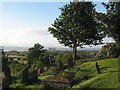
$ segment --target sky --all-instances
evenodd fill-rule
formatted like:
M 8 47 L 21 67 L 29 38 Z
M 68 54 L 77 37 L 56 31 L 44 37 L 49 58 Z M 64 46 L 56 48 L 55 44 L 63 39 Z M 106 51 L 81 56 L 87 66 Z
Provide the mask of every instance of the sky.
M 0 2 L 0 38 L 0 46 L 13 46 L 26 47 L 30 47 L 34 45 L 35 43 L 39 43 L 44 46 L 47 47 L 55 47 L 62 48 L 65 46 L 60 44 L 59 43 L 56 38 L 53 38 L 53 37 L 47 30 L 51 25 L 54 21 L 60 14 L 61 13 L 59 8 L 66 4 L 70 3 L 68 2 Z M 106 11 L 102 5 L 101 6 L 101 2 L 95 2 L 93 3 L 97 4 L 96 9 L 99 12 L 106 12 Z M 106 38 L 105 37 L 104 42 L 109 42 L 114 41 L 110 38 Z M 100 44 L 99 46 L 95 46 L 98 48 L 102 47 L 101 46 Z M 88 47 L 87 45 L 86 47 Z

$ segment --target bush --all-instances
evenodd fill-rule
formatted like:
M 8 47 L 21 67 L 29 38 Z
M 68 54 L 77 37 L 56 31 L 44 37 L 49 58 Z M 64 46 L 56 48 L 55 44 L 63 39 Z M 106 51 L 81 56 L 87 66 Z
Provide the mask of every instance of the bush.
M 62 61 L 64 65 L 68 65 L 68 61 L 69 61 L 71 55 L 67 53 L 65 53 L 64 55 L 63 53 L 62 60 Z
M 96 59 L 100 59 L 111 58 L 118 58 L 120 54 L 120 47 L 115 43 L 107 43 L 106 45 L 102 46 L 101 50 L 100 50 L 96 56 Z
M 14 83 L 9 86 L 11 88 L 20 88 L 24 85 L 20 83 Z
M 14 75 L 21 71 L 24 67 L 24 65 L 20 63 L 15 63 L 17 62 L 13 60 L 10 64 L 9 66 L 11 71 L 11 74 Z

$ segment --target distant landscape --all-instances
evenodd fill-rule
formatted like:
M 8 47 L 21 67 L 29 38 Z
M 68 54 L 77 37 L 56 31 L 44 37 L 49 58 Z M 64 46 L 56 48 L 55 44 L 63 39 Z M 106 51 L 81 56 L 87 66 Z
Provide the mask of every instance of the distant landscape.
M 27 51 L 29 47 L 24 47 L 10 46 L 4 46 L 4 50 L 7 51 L 15 51 L 13 50 L 20 51 Z M 55 50 L 53 49 L 58 50 L 70 50 L 70 49 L 66 47 L 64 48 L 51 47 L 47 47 L 44 49 L 51 50 L 51 49 Z M 88 48 L 80 48 L 77 50 L 100 50 L 100 48 L 95 48 L 92 47 Z
M 78 89 L 83 89 L 87 90 L 92 89 L 116 89 L 120 90 L 120 2 L 89 2 L 84 0 L 78 1 L 80 0 L 74 0 L 71 2 L 31 2 L 2 2 L 3 18 L 3 30 L 0 29 L 0 33 L 2 38 L 0 38 L 0 73 L 0 88 L 4 90 L 5 89 L 46 89 L 50 90 L 63 89 L 67 90 Z M 45 26 L 44 28 L 41 26 Z

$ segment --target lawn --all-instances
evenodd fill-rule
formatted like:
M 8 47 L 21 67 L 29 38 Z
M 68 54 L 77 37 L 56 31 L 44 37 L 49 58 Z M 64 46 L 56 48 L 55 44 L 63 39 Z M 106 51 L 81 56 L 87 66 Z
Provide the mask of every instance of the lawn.
M 105 59 L 97 61 L 100 67 L 102 73 L 101 74 L 97 74 L 95 64 L 96 61 L 86 62 L 81 65 L 77 66 L 81 71 L 81 72 L 85 71 L 83 72 L 88 72 L 86 76 L 90 77 L 86 80 L 84 80 L 76 85 L 75 85 L 71 88 L 118 88 L 118 72 L 120 72 L 118 69 L 118 63 L 119 59 L 117 58 L 113 58 L 115 59 Z

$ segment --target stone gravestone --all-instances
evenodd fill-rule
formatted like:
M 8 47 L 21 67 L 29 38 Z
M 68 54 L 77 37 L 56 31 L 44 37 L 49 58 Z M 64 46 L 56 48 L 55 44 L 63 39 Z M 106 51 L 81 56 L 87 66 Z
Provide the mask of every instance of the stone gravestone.
M 29 73 L 29 81 L 38 81 L 38 70 L 36 70 L 38 69 L 34 70 L 30 72 Z
M 28 82 L 29 72 L 28 74 L 28 69 L 26 68 L 22 70 L 21 81 L 24 83 Z
M 96 61 L 96 67 L 98 75 L 99 74 L 101 73 L 98 63 Z
M 10 78 L 9 77 L 5 77 L 2 81 L 2 88 L 5 89 L 9 88 L 10 80 L 9 81 Z

